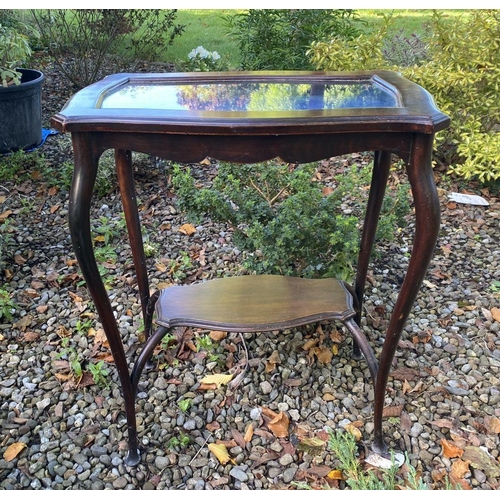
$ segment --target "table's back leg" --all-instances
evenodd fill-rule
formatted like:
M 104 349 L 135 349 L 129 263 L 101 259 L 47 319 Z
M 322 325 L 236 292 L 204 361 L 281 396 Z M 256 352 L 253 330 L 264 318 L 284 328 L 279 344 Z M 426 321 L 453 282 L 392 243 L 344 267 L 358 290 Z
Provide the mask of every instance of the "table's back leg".
M 431 163 L 433 135 L 415 134 L 407 166 L 407 172 L 414 199 L 416 225 L 411 256 L 405 278 L 392 313 L 379 362 L 379 366 L 376 383 L 374 409 L 374 437 L 373 450 L 378 453 L 387 453 L 387 447 L 383 439 L 382 428 L 382 417 L 386 387 L 392 361 L 404 327 L 425 275 L 434 251 L 439 231 L 440 221 L 440 206 Z
M 382 205 L 391 165 L 391 153 L 386 151 L 377 151 L 375 154 L 370 189 L 365 218 L 362 231 L 355 283 L 354 289 L 357 300 L 357 313 L 354 319 L 357 324 L 360 325 L 364 294 L 367 272 Z M 361 356 L 361 352 L 357 343 L 353 340 L 353 357 L 358 360 Z
M 133 258 L 134 265 L 138 284 L 143 318 L 145 325 L 145 335 L 147 340 L 150 334 L 150 328 L 146 323 L 148 318 L 147 314 L 149 297 L 149 285 L 141 228 L 136 198 L 132 162 L 132 155 L 130 151 L 122 150 L 115 150 L 115 161 L 119 186 Z
M 82 133 L 73 133 L 74 165 L 74 171 L 69 201 L 69 227 L 74 250 L 82 273 L 98 313 L 109 344 L 118 373 L 124 398 L 129 440 L 129 446 L 128 463 L 135 464 L 139 462 L 139 458 L 135 411 L 135 396 L 130 379 L 127 362 L 119 330 L 114 317 L 109 298 L 101 278 L 95 259 L 92 242 L 90 223 L 90 208 L 93 189 L 97 173 L 99 154 L 93 147 L 90 134 Z

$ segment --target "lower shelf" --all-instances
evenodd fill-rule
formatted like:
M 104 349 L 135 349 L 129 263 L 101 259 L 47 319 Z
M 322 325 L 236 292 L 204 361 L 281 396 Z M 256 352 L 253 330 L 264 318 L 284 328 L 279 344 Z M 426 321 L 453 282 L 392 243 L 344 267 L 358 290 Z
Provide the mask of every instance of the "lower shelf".
M 335 279 L 309 279 L 272 275 L 250 275 L 216 279 L 197 284 L 183 286 L 177 285 L 162 290 L 156 303 L 156 323 L 167 328 L 178 326 L 189 326 L 208 329 L 218 329 L 226 331 L 251 332 L 281 330 L 325 320 L 345 321 L 354 316 L 353 299 L 343 282 Z

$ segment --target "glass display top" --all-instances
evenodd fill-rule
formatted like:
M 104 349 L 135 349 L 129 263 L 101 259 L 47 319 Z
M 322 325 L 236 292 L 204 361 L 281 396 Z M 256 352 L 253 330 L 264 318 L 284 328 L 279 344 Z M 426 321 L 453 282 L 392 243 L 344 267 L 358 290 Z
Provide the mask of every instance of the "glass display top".
M 222 112 L 245 111 L 263 111 L 270 112 L 310 110 L 327 110 L 349 108 L 394 108 L 400 106 L 397 92 L 372 80 L 327 83 L 314 81 L 286 83 L 272 82 L 190 83 L 182 84 L 159 82 L 130 82 L 107 90 L 102 97 L 98 106 L 102 109 L 148 109 L 180 111 L 213 111 Z

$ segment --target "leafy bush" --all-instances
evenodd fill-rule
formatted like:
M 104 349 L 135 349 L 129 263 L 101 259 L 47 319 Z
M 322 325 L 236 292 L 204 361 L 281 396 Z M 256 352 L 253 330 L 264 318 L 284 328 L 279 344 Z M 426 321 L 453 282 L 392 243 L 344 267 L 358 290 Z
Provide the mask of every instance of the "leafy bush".
M 217 221 L 228 223 L 234 228 L 233 241 L 246 255 L 245 265 L 247 269 L 258 274 L 273 274 L 296 275 L 305 277 L 332 276 L 342 279 L 350 279 L 359 249 L 359 222 L 362 215 L 366 192 L 355 188 L 369 184 L 370 166 L 363 169 L 354 167 L 342 176 L 342 180 L 333 192 L 323 190 L 323 185 L 313 180 L 317 164 L 291 165 L 275 161 L 251 165 L 221 164 L 211 187 L 197 188 L 189 169 L 175 165 L 172 180 L 180 208 L 198 220 L 205 214 Z M 380 232 L 386 237 L 393 234 L 395 224 L 402 223 L 407 206 L 407 194 L 402 189 L 384 208 L 385 216 L 381 218 Z M 354 214 L 343 214 L 343 204 L 348 197 L 356 209 Z M 359 193 L 359 197 L 353 200 L 353 193 Z
M 402 28 L 393 36 L 384 40 L 382 51 L 384 59 L 389 63 L 398 66 L 405 67 L 425 63 L 428 59 L 428 45 L 423 39 L 421 35 L 413 32 L 410 36 L 406 36 Z
M 78 87 L 83 87 L 98 80 L 109 73 L 128 70 L 133 71 L 133 63 L 138 59 L 152 60 L 165 52 L 168 46 L 172 44 L 174 39 L 182 33 L 184 26 L 175 23 L 177 9 L 66 9 L 52 10 L 33 10 L 32 13 L 48 51 L 65 75 Z
M 31 39 L 35 39 L 38 35 L 37 31 L 33 29 L 30 25 L 26 24 L 19 19 L 15 11 L 5 9 L 4 11 L 0 10 L 0 85 L 4 87 L 20 84 L 22 74 L 16 70 L 28 61 L 32 53 L 30 43 Z
M 337 37 L 330 40 L 313 43 L 308 53 L 317 70 L 393 69 L 401 72 L 404 76 L 426 88 L 434 97 L 439 108 L 451 116 L 451 126 L 436 136 L 436 159 L 450 166 L 448 171 L 466 179 L 476 178 L 482 181 L 500 180 L 500 101 L 499 97 L 500 65 L 500 10 L 474 10 L 457 22 L 447 23 L 444 14 L 434 11 L 426 41 L 428 45 L 428 60 L 406 67 L 395 67 L 384 58 L 383 47 L 391 18 L 386 18 L 386 23 L 380 31 L 363 34 L 354 40 L 346 41 Z
M 224 17 L 230 30 L 229 35 L 237 40 L 241 56 L 241 69 L 246 70 L 308 70 L 313 68 L 305 53 L 311 42 L 328 39 L 334 34 L 345 39 L 349 39 L 359 35 L 360 31 L 355 25 L 355 21 L 360 22 L 354 10 L 340 9 L 250 9 L 242 13 Z

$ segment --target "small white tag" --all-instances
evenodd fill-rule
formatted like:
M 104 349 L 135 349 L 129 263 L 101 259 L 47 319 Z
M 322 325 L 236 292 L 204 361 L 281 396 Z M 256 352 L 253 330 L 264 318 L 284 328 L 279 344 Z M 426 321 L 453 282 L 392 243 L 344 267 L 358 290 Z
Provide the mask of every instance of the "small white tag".
M 479 196 L 475 195 L 469 195 L 457 193 L 450 193 L 448 196 L 450 201 L 454 201 L 458 203 L 468 204 L 473 205 L 488 206 L 489 204 L 485 199 Z
M 374 452 L 370 452 L 365 459 L 365 463 L 366 462 L 373 466 L 378 468 L 389 469 L 394 466 L 401 467 L 405 461 L 405 457 L 402 453 L 398 452 L 393 454 L 393 461 L 385 458 L 378 454 Z

